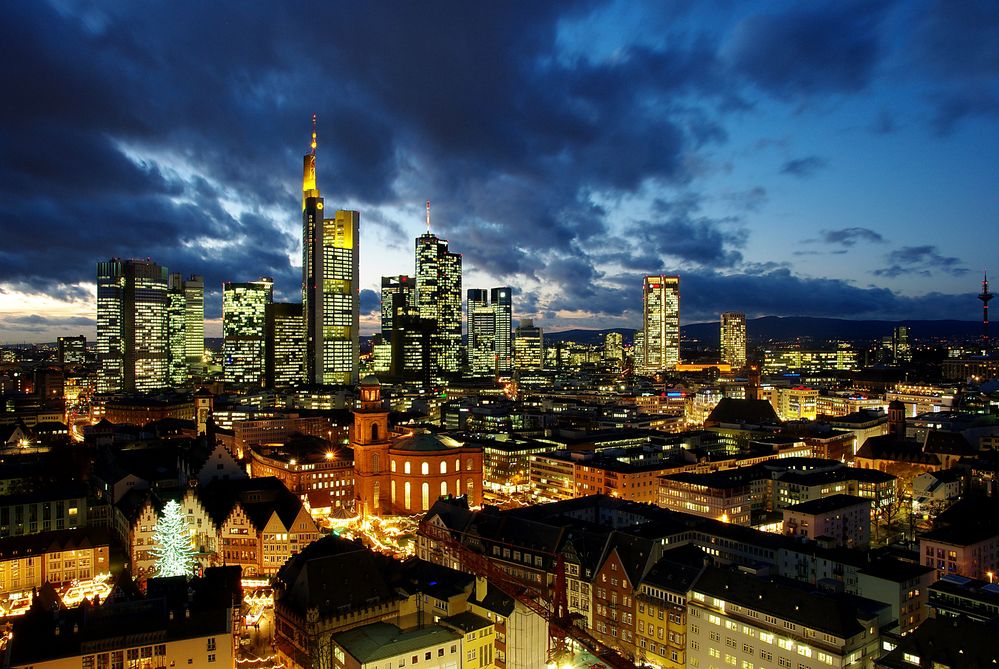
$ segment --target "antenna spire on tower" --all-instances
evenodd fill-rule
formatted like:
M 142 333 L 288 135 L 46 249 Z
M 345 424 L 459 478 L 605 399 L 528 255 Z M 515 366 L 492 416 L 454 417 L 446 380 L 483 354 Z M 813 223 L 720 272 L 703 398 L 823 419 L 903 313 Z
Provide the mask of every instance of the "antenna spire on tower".
M 313 127 L 310 147 L 312 155 L 315 155 L 317 146 L 317 115 L 315 112 L 312 116 L 312 121 Z
M 427 232 L 429 233 L 431 229 L 430 201 L 428 199 L 426 202 L 426 220 Z

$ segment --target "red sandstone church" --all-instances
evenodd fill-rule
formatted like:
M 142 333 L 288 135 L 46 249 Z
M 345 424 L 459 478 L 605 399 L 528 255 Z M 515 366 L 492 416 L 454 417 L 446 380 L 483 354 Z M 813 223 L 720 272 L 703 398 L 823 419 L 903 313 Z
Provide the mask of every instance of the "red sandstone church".
M 390 432 L 387 412 L 382 406 L 379 381 L 370 375 L 362 380 L 360 387 L 360 408 L 355 410 L 350 442 L 354 455 L 356 510 L 363 515 L 410 515 L 427 511 L 440 495 L 467 495 L 469 504 L 477 507 L 482 501 L 482 448 L 464 446 L 450 438 L 415 430 Z

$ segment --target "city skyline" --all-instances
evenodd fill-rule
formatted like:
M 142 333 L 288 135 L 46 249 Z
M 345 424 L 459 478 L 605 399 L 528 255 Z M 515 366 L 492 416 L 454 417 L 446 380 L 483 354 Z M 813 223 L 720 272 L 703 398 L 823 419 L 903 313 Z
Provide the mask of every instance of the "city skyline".
M 547 332 L 580 327 L 641 327 L 643 274 L 680 275 L 684 281 L 683 324 L 717 319 L 720 312 L 860 318 L 976 318 L 982 270 L 990 264 L 990 246 L 979 242 L 999 208 L 988 159 L 999 145 L 997 65 L 982 46 L 994 42 L 999 19 L 995 5 L 851 4 L 670 8 L 642 3 L 597 3 L 583 7 L 412 7 L 319 8 L 320 17 L 302 11 L 282 22 L 261 20 L 266 9 L 213 21 L 217 8 L 192 9 L 181 21 L 161 11 L 38 4 L 11 8 L 10 58 L 0 74 L 17 99 L 4 110 L 0 224 L 9 243 L 0 275 L 0 341 L 28 342 L 96 332 L 95 261 L 111 257 L 150 258 L 172 272 L 205 275 L 206 336 L 221 335 L 221 284 L 274 276 L 275 301 L 296 301 L 302 258 L 297 171 L 312 114 L 318 114 L 320 182 L 331 209 L 360 210 L 361 333 L 378 332 L 380 277 L 414 274 L 412 252 L 426 198 L 434 202 L 435 232 L 462 255 L 466 286 L 512 286 L 514 320 L 531 317 Z M 363 50 L 301 37 L 332 23 L 352 25 Z M 162 58 L 178 43 L 189 45 L 182 58 Z M 309 86 L 316 95 L 289 97 L 293 89 Z M 220 32 L 209 36 L 196 26 L 216 24 Z M 402 30 L 433 39 L 403 40 Z

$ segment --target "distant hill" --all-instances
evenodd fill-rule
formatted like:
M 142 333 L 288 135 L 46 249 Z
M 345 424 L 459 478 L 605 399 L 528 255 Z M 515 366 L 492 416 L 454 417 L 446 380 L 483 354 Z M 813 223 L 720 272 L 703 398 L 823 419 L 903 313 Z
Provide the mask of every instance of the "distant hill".
M 981 323 L 974 321 L 940 320 L 856 320 L 809 317 L 786 317 L 768 316 L 747 320 L 747 335 L 751 342 L 758 343 L 773 340 L 811 339 L 820 340 L 871 341 L 891 335 L 893 328 L 899 325 L 908 326 L 911 339 L 922 340 L 941 338 L 974 338 L 981 333 Z M 576 329 L 545 334 L 546 342 L 570 341 L 583 344 L 601 344 L 606 333 L 619 332 L 623 334 L 625 342 L 632 342 L 636 330 L 625 328 L 613 328 L 602 330 L 590 330 Z M 683 337 L 688 340 L 694 339 L 716 345 L 719 337 L 719 322 L 685 324 L 681 329 Z

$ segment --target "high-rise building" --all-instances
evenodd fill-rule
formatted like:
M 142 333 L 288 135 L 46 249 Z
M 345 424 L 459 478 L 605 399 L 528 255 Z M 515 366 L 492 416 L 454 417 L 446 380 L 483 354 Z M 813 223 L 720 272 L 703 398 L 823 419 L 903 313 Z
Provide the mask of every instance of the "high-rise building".
M 529 370 L 538 370 L 544 368 L 544 353 L 543 332 L 541 328 L 535 326 L 532 319 L 521 319 L 520 323 L 516 330 L 513 342 L 515 366 L 518 371 Z
M 327 385 L 351 385 L 357 383 L 359 358 L 359 212 L 338 210 L 332 218 L 324 218 L 325 206 L 316 183 L 316 133 L 314 116 L 311 151 L 304 156 L 303 183 L 303 316 L 305 321 L 307 354 L 307 376 L 311 383 Z
M 404 275 L 382 277 L 381 284 L 381 334 L 386 340 L 391 341 L 395 315 L 404 310 L 408 310 L 415 305 L 415 278 Z
M 186 303 L 186 353 L 188 367 L 192 373 L 201 372 L 204 365 L 205 340 L 204 331 L 204 277 L 199 275 L 191 275 L 183 284 Z
M 729 364 L 734 369 L 740 369 L 745 366 L 746 362 L 747 341 L 746 336 L 746 321 L 744 313 L 730 312 L 721 313 L 720 330 L 721 356 L 720 362 Z
M 167 307 L 168 369 L 168 376 L 169 384 L 173 387 L 182 387 L 188 382 L 189 374 L 187 351 L 188 343 L 186 333 L 188 315 L 186 297 L 182 274 L 169 274 L 167 295 L 168 303 Z
M 132 260 L 113 259 L 97 263 L 97 351 L 99 366 L 97 385 L 98 392 L 141 392 L 162 388 L 168 386 L 167 291 L 167 270 L 150 260 Z
M 908 327 L 903 325 L 894 328 L 892 339 L 892 357 L 895 364 L 912 361 L 912 353 L 908 335 Z
M 288 388 L 306 383 L 306 357 L 305 328 L 301 303 L 271 303 L 266 305 L 265 383 L 268 388 Z
M 606 362 L 615 362 L 619 365 L 624 358 L 623 343 L 623 335 L 618 332 L 607 332 L 604 338 L 604 345 L 602 353 L 602 359 Z
M 430 231 L 430 203 L 427 201 L 427 232 L 416 239 L 416 301 L 420 317 L 435 322 L 434 331 L 431 339 L 430 362 L 432 383 L 439 383 L 459 373 L 461 360 L 462 317 L 461 272 L 462 267 L 461 254 L 449 252 L 447 240 L 440 239 Z
M 222 289 L 223 299 L 223 378 L 226 383 L 250 387 L 262 387 L 265 383 L 266 351 L 266 308 L 272 302 L 273 280 L 266 277 L 256 281 L 241 283 L 225 282 Z
M 86 361 L 86 337 L 82 335 L 74 337 L 58 337 L 59 357 L 60 364 L 84 364 Z
M 491 307 L 494 313 L 496 368 L 497 375 L 502 376 L 511 374 L 513 369 L 513 357 L 511 336 L 512 328 L 512 290 L 509 286 L 490 289 L 490 299 Z
M 513 356 L 511 336 L 512 304 L 510 287 L 498 287 L 487 291 L 483 289 L 468 289 L 466 302 L 468 349 L 468 361 L 472 376 L 480 377 L 510 375 L 513 367 Z
M 395 319 L 391 358 L 391 376 L 402 381 L 418 382 L 424 386 L 430 386 L 432 373 L 431 354 L 433 337 L 436 330 L 436 322 L 422 318 L 416 308 L 397 312 Z
M 495 314 L 489 304 L 487 291 L 483 289 L 467 289 L 466 296 L 468 360 L 471 377 L 483 377 L 494 376 L 496 372 L 496 343 L 495 339 L 496 329 Z
M 644 333 L 643 352 L 644 371 L 651 373 L 666 370 L 674 370 L 679 362 L 679 343 L 680 327 L 679 308 L 680 296 L 678 276 L 645 276 L 644 285 L 644 310 L 643 329 Z

